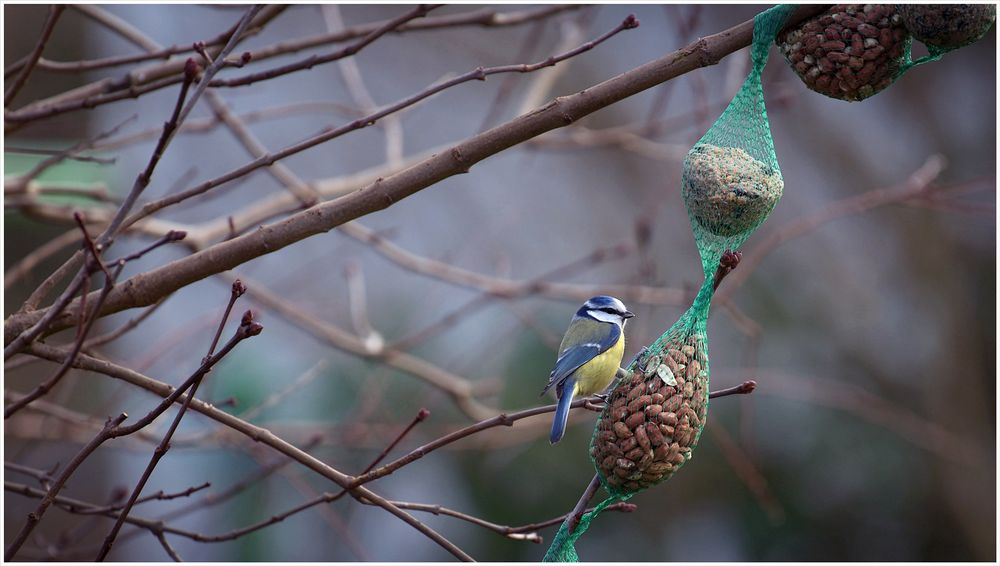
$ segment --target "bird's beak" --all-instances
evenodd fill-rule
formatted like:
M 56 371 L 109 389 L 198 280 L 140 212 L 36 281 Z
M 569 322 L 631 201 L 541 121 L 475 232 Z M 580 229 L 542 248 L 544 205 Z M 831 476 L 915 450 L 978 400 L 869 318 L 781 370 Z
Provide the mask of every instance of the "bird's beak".
M 627 319 L 631 318 L 635 316 L 635 314 L 629 311 L 625 311 L 622 316 L 623 316 L 623 318 Z

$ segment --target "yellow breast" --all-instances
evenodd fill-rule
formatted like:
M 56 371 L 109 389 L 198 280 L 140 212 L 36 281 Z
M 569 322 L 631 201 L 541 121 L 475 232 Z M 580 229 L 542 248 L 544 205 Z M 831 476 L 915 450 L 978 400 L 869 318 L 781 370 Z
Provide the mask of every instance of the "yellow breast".
M 577 380 L 575 389 L 577 395 L 592 395 L 604 391 L 610 384 L 614 378 L 617 370 L 620 366 L 624 351 L 624 333 L 622 333 L 617 342 L 609 349 L 589 361 L 576 370 L 574 374 Z

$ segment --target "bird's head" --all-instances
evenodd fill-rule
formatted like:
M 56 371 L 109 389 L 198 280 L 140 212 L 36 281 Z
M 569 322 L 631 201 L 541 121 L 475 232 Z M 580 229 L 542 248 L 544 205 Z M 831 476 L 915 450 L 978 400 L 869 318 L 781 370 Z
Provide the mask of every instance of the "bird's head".
M 624 327 L 627 320 L 635 315 L 628 311 L 625 306 L 619 299 L 610 296 L 600 295 L 591 298 L 577 311 L 576 315 L 580 317 L 585 317 L 604 322 L 612 323 Z

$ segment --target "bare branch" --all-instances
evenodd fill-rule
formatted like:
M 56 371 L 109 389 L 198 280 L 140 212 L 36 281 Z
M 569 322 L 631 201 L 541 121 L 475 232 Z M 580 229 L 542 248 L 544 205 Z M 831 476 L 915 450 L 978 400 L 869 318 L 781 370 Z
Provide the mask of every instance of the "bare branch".
M 394 203 L 452 175 L 467 171 L 474 164 L 505 149 L 550 130 L 563 126 L 599 109 L 694 69 L 716 62 L 724 56 L 751 43 L 753 21 L 748 21 L 733 28 L 705 38 L 686 48 L 653 61 L 574 95 L 560 98 L 540 109 L 459 143 L 450 151 L 434 156 L 411 168 L 376 182 L 359 191 L 214 246 L 209 256 L 201 252 L 129 279 L 129 295 L 113 294 L 105 306 L 104 314 L 150 304 L 163 295 L 212 274 L 221 272 L 266 253 L 270 253 L 312 235 L 324 232 L 362 215 L 386 208 Z M 36 311 L 10 317 L 5 323 L 5 343 L 9 343 L 49 311 Z M 192 190 L 188 197 L 274 161 L 261 159 Z M 788 19 L 791 25 L 824 9 L 823 5 L 802 6 Z M 50 330 L 65 328 L 73 317 L 62 316 Z M 297 151 L 301 143 L 271 156 L 276 159 Z M 345 127 L 323 136 L 332 138 Z M 174 201 L 157 204 L 160 209 Z M 302 143 L 321 143 L 322 139 Z M 153 211 L 144 208 L 145 215 Z
M 49 12 L 38 41 L 30 54 L 25 64 L 4 95 L 4 107 L 8 107 L 14 98 L 26 82 L 29 76 L 34 69 L 51 35 L 60 16 L 66 7 L 58 4 L 50 6 Z
M 127 414 L 123 413 L 116 418 L 107 420 L 103 429 L 85 446 L 76 454 L 63 470 L 34 511 L 29 514 L 26 522 L 5 551 L 4 561 L 11 561 L 31 533 L 41 520 L 47 510 L 55 500 L 59 492 L 73 473 L 100 445 L 111 437 L 111 432 L 127 418 Z
M 202 361 L 202 365 L 188 381 L 188 394 L 166 433 L 154 452 L 142 475 L 121 511 L 113 528 L 105 538 L 96 560 L 104 561 L 110 551 L 119 532 L 132 508 L 138 501 L 141 493 L 156 466 L 169 449 L 171 440 L 180 422 L 190 405 L 205 374 L 237 344 L 243 340 L 259 334 L 264 327 L 253 320 L 251 311 L 247 311 L 236 333 L 217 355 L 213 355 L 219 336 L 234 303 L 246 290 L 238 280 L 233 284 L 230 300 L 219 326 L 219 330 L 212 342 L 207 355 Z
M 218 79 L 210 82 L 211 87 L 232 87 L 249 85 L 259 81 L 267 80 L 291 73 L 312 68 L 317 65 L 326 63 L 354 55 L 386 33 L 411 20 L 423 17 L 431 10 L 441 5 L 418 5 L 417 7 L 377 28 L 357 42 L 338 51 L 324 55 L 313 55 L 303 60 L 265 71 L 260 72 L 233 79 Z

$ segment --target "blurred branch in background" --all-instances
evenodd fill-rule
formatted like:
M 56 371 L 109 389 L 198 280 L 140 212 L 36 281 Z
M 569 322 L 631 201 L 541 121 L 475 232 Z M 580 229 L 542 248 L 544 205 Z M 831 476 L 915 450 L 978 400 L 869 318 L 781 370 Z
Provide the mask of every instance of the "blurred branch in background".
M 537 523 L 566 509 L 592 470 L 583 443 L 600 400 L 577 399 L 563 452 L 543 441 L 554 405 L 537 406 L 536 394 L 571 306 L 597 294 L 615 294 L 639 314 L 627 337 L 632 350 L 649 341 L 692 300 L 697 287 L 685 265 L 696 266 L 674 175 L 693 140 L 727 104 L 747 69 L 743 49 L 751 40 L 753 7 L 739 13 L 702 6 L 636 7 L 643 24 L 624 7 L 258 6 L 236 10 L 194 6 L 88 6 L 4 8 L 39 16 L 18 35 L 6 30 L 5 119 L 7 167 L 4 182 L 7 234 L 5 350 L 5 466 L 8 497 L 6 559 L 227 560 L 536 559 L 544 530 L 579 515 L 589 496 L 572 511 Z M 784 407 L 829 408 L 851 423 L 863 423 L 918 451 L 922 468 L 955 466 L 972 479 L 991 466 L 969 424 L 920 408 L 880 373 L 904 370 L 859 366 L 834 381 L 794 338 L 808 336 L 845 356 L 852 344 L 826 342 L 836 324 L 783 307 L 800 295 L 791 288 L 834 277 L 816 266 L 796 265 L 776 297 L 753 288 L 773 275 L 762 267 L 823 240 L 824 229 L 907 208 L 928 224 L 951 215 L 977 223 L 970 233 L 993 233 L 995 171 L 976 167 L 990 147 L 959 151 L 912 134 L 924 162 L 851 179 L 867 192 L 829 192 L 824 176 L 784 165 L 790 209 L 745 250 L 743 265 L 715 299 L 724 316 L 712 362 L 718 397 L 760 391 L 750 399 L 715 402 L 698 474 L 683 474 L 637 501 L 610 507 L 633 515 L 608 523 L 594 556 L 618 560 L 697 559 L 696 546 L 723 553 L 747 528 L 729 536 L 718 515 L 756 524 L 762 512 L 772 529 L 736 559 L 798 560 L 841 556 L 800 536 L 845 537 L 796 500 L 791 479 L 815 476 L 801 456 L 783 467 L 754 434 Z M 198 360 L 222 313 L 215 288 L 246 281 L 256 317 L 270 317 L 267 334 L 227 356 L 195 396 L 195 387 L 231 346 L 184 379 L 183 360 Z M 808 97 L 778 75 L 765 77 L 772 117 L 794 112 Z M 848 525 L 885 512 L 849 503 Z M 812 130 L 796 122 L 781 134 L 805 145 Z M 713 532 L 711 545 L 688 533 L 702 522 Z M 664 508 L 685 509 L 689 523 L 663 519 Z M 781 351 L 773 348 L 784 318 L 793 319 Z M 675 551 L 636 543 L 643 530 Z M 978 360 L 974 337 L 965 337 L 964 359 Z M 813 4 L 795 12 L 793 23 L 825 9 Z M 950 558 L 982 558 L 971 546 Z M 112 243 L 122 248 L 118 261 L 106 259 Z M 920 110 L 928 121 L 948 107 Z M 928 555 L 884 552 L 892 560 Z M 126 411 L 146 416 L 128 425 Z

